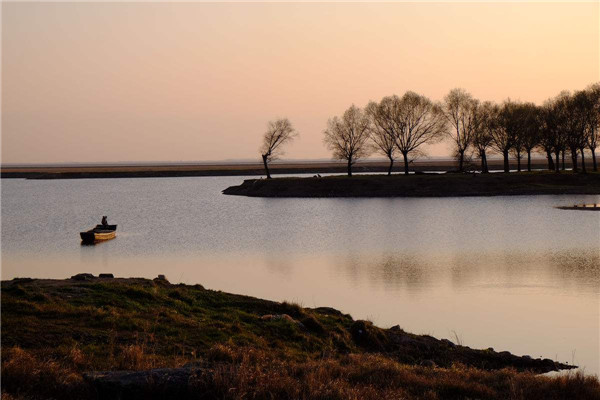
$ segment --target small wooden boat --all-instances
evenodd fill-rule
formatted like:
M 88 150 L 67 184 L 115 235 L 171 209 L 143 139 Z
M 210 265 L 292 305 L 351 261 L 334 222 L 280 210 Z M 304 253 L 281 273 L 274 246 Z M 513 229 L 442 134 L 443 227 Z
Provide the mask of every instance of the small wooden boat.
M 116 237 L 116 233 L 117 225 L 96 225 L 96 227 L 92 229 L 85 232 L 80 232 L 80 236 L 83 243 L 94 243 L 98 242 L 112 239 Z

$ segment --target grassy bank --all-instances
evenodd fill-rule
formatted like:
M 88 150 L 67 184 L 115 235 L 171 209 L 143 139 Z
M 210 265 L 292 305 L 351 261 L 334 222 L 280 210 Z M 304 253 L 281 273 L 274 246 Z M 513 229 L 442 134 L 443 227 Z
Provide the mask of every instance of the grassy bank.
M 355 321 L 350 316 L 330 308 L 307 309 L 295 304 L 280 303 L 204 289 L 201 285 L 171 285 L 166 280 L 84 278 L 64 280 L 38 280 L 20 279 L 2 282 L 2 398 L 79 398 L 88 399 L 124 397 L 133 398 L 294 398 L 360 399 L 399 398 L 564 399 L 569 398 L 600 399 L 600 385 L 597 379 L 576 374 L 550 378 L 534 374 L 570 367 L 551 360 L 532 359 L 490 349 L 476 350 L 431 337 L 410 334 L 397 327 L 381 329 L 366 321 Z M 110 373 L 119 370 L 147 372 Z
M 222 192 L 225 194 L 258 197 L 441 197 L 474 196 L 525 195 L 588 194 L 600 194 L 600 173 L 576 174 L 569 172 L 556 173 L 548 172 L 532 172 L 534 173 L 454 174 L 418 174 L 405 176 L 397 174 L 392 176 L 378 175 L 330 176 L 326 177 L 259 179 L 245 180 L 241 185 L 229 187 Z

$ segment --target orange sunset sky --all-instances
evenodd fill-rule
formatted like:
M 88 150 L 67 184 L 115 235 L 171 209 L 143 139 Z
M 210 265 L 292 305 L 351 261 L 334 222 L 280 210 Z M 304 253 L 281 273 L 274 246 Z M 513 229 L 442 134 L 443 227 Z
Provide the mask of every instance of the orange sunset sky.
M 226 160 L 257 158 L 261 136 L 269 119 L 288 116 L 301 135 L 287 150 L 285 158 L 300 159 L 330 158 L 322 140 L 327 119 L 344 111 L 352 103 L 360 106 L 384 96 L 413 90 L 439 101 L 453 87 L 463 87 L 482 100 L 502 101 L 506 97 L 539 103 L 565 89 L 576 90 L 600 79 L 599 57 L 600 15 L 599 2 L 576 3 L 295 3 L 2 3 L 2 163 Z M 427 149 L 430 156 L 449 156 L 448 145 L 440 144 Z

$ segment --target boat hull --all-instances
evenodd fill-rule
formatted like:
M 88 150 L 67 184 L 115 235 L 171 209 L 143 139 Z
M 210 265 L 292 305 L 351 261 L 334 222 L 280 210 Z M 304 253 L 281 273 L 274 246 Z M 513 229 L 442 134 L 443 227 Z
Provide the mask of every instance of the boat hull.
M 97 225 L 96 227 L 88 231 L 84 232 L 80 232 L 80 236 L 83 243 L 95 243 L 108 240 L 114 239 L 116 236 L 116 231 L 117 225 Z

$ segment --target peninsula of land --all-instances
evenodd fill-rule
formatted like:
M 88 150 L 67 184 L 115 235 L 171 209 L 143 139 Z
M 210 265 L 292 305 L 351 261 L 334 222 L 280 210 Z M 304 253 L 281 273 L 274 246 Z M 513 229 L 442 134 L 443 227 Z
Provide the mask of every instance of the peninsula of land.
M 155 279 L 117 279 L 108 274 L 97 277 L 90 274 L 78 274 L 67 280 L 55 280 L 22 278 L 2 282 L 2 397 L 7 399 L 50 398 L 106 399 L 123 398 L 133 399 L 261 398 L 309 398 L 354 399 L 405 398 L 418 399 L 455 398 L 503 399 L 508 398 L 539 399 L 575 397 L 581 399 L 597 399 L 600 394 L 598 379 L 577 373 L 550 377 L 536 374 L 575 367 L 555 360 L 518 356 L 491 348 L 476 350 L 447 340 L 405 332 L 400 326 L 384 329 L 331 308 L 305 308 L 293 303 L 281 303 L 204 289 L 201 285 L 170 284 L 163 276 Z
M 447 197 L 480 196 L 535 195 L 583 194 L 593 195 L 600 194 L 600 173 L 575 174 L 570 172 L 555 173 L 551 172 L 533 172 L 531 173 L 510 173 L 476 174 L 472 173 L 452 174 L 375 175 L 335 176 L 303 178 L 295 177 L 290 178 L 256 179 L 245 180 L 241 185 L 229 187 L 223 191 L 224 194 L 257 197 Z

